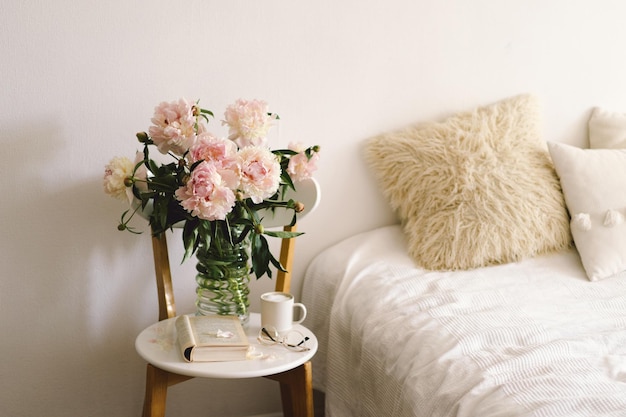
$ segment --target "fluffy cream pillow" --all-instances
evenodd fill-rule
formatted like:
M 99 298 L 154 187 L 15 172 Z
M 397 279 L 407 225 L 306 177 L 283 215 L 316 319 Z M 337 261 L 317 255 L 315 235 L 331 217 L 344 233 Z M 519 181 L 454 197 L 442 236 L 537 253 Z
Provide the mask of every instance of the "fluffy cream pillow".
M 571 226 L 573 238 L 587 275 L 591 281 L 604 279 L 626 270 L 626 223 L 623 219 L 626 215 L 626 149 L 617 150 L 609 149 L 582 149 L 563 144 L 549 143 L 549 147 L 555 167 L 561 182 L 566 203 L 572 217 Z
M 589 127 L 589 134 L 590 148 L 609 148 L 611 149 L 626 148 L 626 114 L 622 113 L 612 112 L 602 108 L 597 107 L 593 109 L 588 125 Z
M 401 219 L 408 242 L 409 253 L 422 268 L 437 270 L 471 269 L 492 264 L 505 263 L 567 247 L 571 244 L 568 216 L 559 183 L 540 132 L 538 102 L 534 96 L 522 95 L 453 116 L 443 122 L 424 123 L 399 131 L 382 135 L 368 141 L 366 145 L 366 160 L 376 175 L 384 193 Z

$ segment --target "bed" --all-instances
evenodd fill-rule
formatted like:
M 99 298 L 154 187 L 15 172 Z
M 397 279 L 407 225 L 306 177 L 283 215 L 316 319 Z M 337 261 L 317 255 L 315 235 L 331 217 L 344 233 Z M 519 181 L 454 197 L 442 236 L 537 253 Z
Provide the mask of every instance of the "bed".
M 307 269 L 301 298 L 309 313 L 305 323 L 316 335 L 320 345 L 313 362 L 315 388 L 326 393 L 327 417 L 510 416 L 626 416 L 626 161 L 626 142 L 610 147 L 604 138 L 626 137 L 626 115 L 596 113 L 604 118 L 590 144 L 603 149 L 583 150 L 566 145 L 541 143 L 527 115 L 533 113 L 533 99 L 519 97 L 436 124 L 421 125 L 370 141 L 368 161 L 401 223 L 359 233 L 318 253 Z M 513 121 L 505 122 L 504 133 L 497 127 L 507 112 L 514 114 Z M 494 134 L 467 138 L 482 128 Z M 464 132 L 450 132 L 450 120 L 458 124 Z M 510 140 L 515 146 L 503 149 L 501 142 Z M 437 135 L 443 125 L 446 135 Z
M 309 311 L 308 325 L 321 343 L 313 360 L 314 386 L 326 393 L 327 415 L 332 417 L 355 416 L 626 416 L 626 275 L 597 282 L 588 281 L 575 248 L 518 262 L 466 271 L 434 272 L 417 268 L 407 253 L 404 235 L 400 226 L 394 225 L 359 234 L 324 251 L 309 265 L 302 298 Z

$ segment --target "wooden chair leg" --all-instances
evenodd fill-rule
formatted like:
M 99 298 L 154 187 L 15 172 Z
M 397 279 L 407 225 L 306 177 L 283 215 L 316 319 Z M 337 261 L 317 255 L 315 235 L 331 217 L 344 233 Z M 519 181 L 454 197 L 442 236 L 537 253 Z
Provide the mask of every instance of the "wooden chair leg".
M 168 380 L 168 373 L 149 364 L 147 365 L 146 380 L 146 387 L 142 417 L 164 417 L 165 415 Z
M 193 378 L 188 376 L 180 375 L 168 372 L 148 364 L 146 375 L 146 387 L 142 417 L 165 417 L 167 390 L 168 387 Z
M 311 361 L 306 363 L 289 371 L 266 377 L 280 383 L 281 394 L 283 409 L 283 413 L 285 417 L 314 417 L 312 380 L 312 370 Z
M 280 384 L 283 413 L 285 417 L 314 417 L 312 378 L 312 366 L 310 361 L 298 367 L 284 372 L 266 377 L 276 381 Z M 146 389 L 142 417 L 164 417 L 166 408 L 167 387 L 192 378 L 185 376 L 170 373 L 148 364 L 146 374 Z

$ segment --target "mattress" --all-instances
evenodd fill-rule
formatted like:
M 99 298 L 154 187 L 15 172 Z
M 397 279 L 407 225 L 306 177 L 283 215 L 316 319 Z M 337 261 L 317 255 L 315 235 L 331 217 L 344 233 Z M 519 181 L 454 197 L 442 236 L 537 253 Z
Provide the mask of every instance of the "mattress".
M 626 416 L 626 274 L 597 282 L 587 280 L 575 248 L 518 262 L 466 271 L 434 272 L 417 268 L 408 256 L 401 227 L 394 225 L 359 234 L 327 249 L 314 259 L 307 270 L 303 286 L 302 300 L 309 312 L 305 323 L 317 336 L 320 348 L 313 360 L 314 387 L 326 393 L 326 415 L 330 417 L 357 416 Z

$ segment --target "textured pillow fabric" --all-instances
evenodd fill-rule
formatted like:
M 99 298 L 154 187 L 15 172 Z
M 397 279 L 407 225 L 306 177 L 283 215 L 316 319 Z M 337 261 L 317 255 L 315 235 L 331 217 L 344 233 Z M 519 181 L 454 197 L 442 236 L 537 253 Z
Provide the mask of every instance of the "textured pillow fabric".
M 402 221 L 410 254 L 421 267 L 434 270 L 470 269 L 492 264 L 505 263 L 567 247 L 571 244 L 569 220 L 559 182 L 550 159 L 545 142 L 540 137 L 538 102 L 534 96 L 522 95 L 453 116 L 442 122 L 424 123 L 370 139 L 366 144 L 365 158 L 377 177 L 384 193 Z
M 626 214 L 626 149 L 619 150 L 599 149 L 582 149 L 563 144 L 549 143 L 549 148 L 556 170 L 561 182 L 566 203 L 572 219 L 571 228 L 575 244 L 588 277 L 592 281 L 604 279 L 626 270 L 626 223 L 623 218 Z
M 588 125 L 589 129 L 589 134 L 590 148 L 606 148 L 611 149 L 626 148 L 626 114 L 622 113 L 612 112 L 602 108 L 597 107 L 593 109 Z

